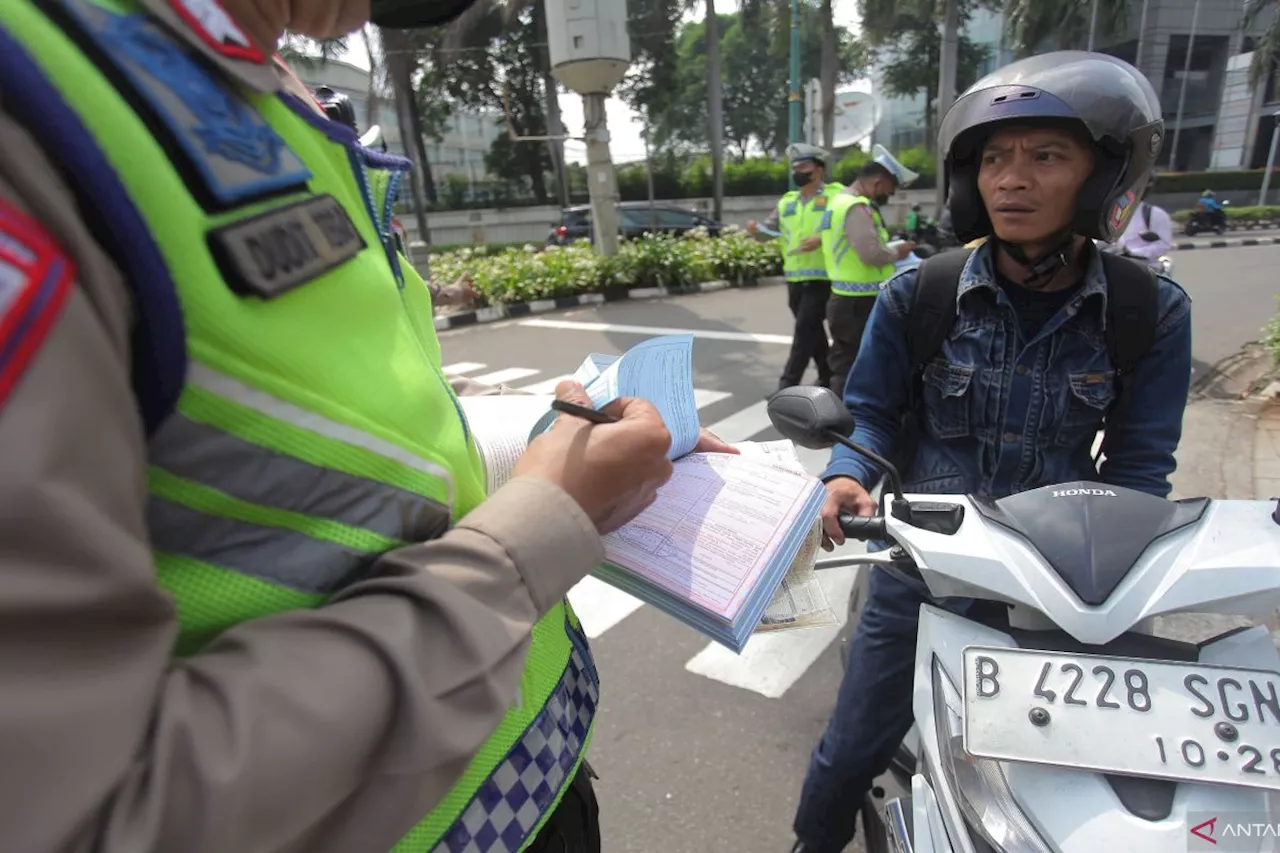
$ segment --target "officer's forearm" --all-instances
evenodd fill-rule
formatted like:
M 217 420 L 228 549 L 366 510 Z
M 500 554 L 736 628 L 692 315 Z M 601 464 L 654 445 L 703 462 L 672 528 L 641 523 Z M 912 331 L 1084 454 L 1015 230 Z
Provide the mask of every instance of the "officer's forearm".
M 856 207 L 848 211 L 845 220 L 845 232 L 847 241 L 863 263 L 873 266 L 880 266 L 893 263 L 898 259 L 896 253 L 889 250 L 882 242 L 877 228 L 865 208 Z

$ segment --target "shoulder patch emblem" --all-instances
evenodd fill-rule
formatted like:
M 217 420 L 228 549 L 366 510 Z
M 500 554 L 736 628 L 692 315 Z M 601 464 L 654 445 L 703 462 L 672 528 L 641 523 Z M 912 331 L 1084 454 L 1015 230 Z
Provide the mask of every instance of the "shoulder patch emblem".
M 223 226 L 210 232 L 208 238 L 212 253 L 230 287 L 240 295 L 272 299 L 322 275 L 357 255 L 366 245 L 348 214 L 335 197 L 326 194 L 314 197 Z
M 249 38 L 240 27 L 223 8 L 217 0 L 168 0 L 169 4 L 178 15 L 208 46 L 221 55 L 230 59 L 250 61 L 259 64 L 265 63 L 267 57 Z
M 0 406 L 7 400 L 45 338 L 67 297 L 74 277 L 74 264 L 42 226 L 21 211 L 0 200 Z
M 215 208 L 226 209 L 281 190 L 302 188 L 312 174 L 252 105 L 222 81 L 188 49 L 169 36 L 156 21 L 142 14 L 120 15 L 84 0 L 63 0 L 63 4 L 112 66 L 125 78 L 127 88 L 136 93 L 139 106 L 155 115 L 162 133 L 167 130 L 179 158 L 175 163 L 186 170 L 213 200 Z

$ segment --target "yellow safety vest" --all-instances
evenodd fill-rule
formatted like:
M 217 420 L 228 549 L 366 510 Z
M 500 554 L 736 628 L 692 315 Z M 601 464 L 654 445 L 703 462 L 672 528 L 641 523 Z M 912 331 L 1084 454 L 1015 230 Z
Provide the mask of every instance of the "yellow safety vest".
M 393 251 L 390 217 L 398 177 L 370 179 L 380 168 L 404 169 L 404 161 L 360 148 L 350 130 L 321 117 L 291 95 L 248 93 L 129 0 L 48 0 L 61 14 L 55 22 L 31 0 L 0 1 L 0 59 L 9 111 L 24 121 L 105 223 L 106 247 L 123 269 L 151 342 L 176 337 L 178 350 L 142 362 L 157 375 L 176 369 L 172 408 L 156 420 L 148 374 L 138 395 L 149 435 L 148 523 L 158 584 L 173 596 L 181 624 L 175 655 L 194 654 L 232 625 L 268 615 L 317 606 L 363 574 L 378 553 L 432 537 L 485 500 L 483 463 L 441 366 L 429 292 L 408 261 Z M 588 748 L 599 685 L 583 631 L 565 601 L 536 624 L 517 702 L 480 750 L 457 785 L 394 849 L 399 853 L 462 850 L 515 853 L 528 845 L 562 796 Z
M 784 274 L 787 281 L 797 281 L 826 280 L 827 274 L 821 249 L 805 252 L 799 251 L 799 244 L 804 238 L 817 235 L 817 230 L 828 208 L 830 199 L 843 191 L 843 184 L 829 183 L 808 199 L 803 199 L 799 190 L 792 190 L 782 196 L 777 205 L 778 221 L 784 245 Z
M 882 241 L 888 243 L 889 236 L 879 212 L 875 210 L 869 198 L 845 192 L 835 195 L 820 225 L 822 250 L 827 272 L 832 284 L 832 293 L 844 296 L 875 296 L 879 291 L 879 284 L 892 277 L 896 269 L 893 264 L 874 266 L 864 263 L 848 242 L 845 231 L 845 220 L 850 210 L 857 205 L 865 205 L 872 213 Z

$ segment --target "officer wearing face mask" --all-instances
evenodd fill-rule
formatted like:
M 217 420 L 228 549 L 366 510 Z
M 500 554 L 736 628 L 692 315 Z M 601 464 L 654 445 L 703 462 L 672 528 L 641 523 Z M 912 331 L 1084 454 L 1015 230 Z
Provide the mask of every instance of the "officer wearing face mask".
M 779 382 L 779 389 L 799 385 L 810 360 L 816 364 L 819 384 L 829 385 L 828 342 L 824 322 L 830 288 L 817 230 L 831 200 L 842 188 L 842 184 L 825 182 L 826 152 L 818 147 L 802 143 L 789 145 L 787 152 L 792 168 L 792 179 L 797 188 L 784 194 L 763 226 L 753 220 L 746 224 L 747 232 L 761 241 L 779 238 L 783 239 L 784 273 L 788 287 L 789 306 L 795 320 L 792 346 Z
M 904 258 L 914 249 L 914 243 L 906 242 L 892 248 L 888 246 L 889 234 L 879 210 L 900 187 L 908 186 L 919 176 L 898 162 L 883 146 L 874 145 L 872 159 L 861 168 L 855 181 L 833 199 L 819 227 L 820 243 L 832 295 L 827 306 L 827 320 L 832 340 L 828 358 L 831 388 L 841 394 L 858 353 L 863 331 L 881 285 L 895 274 L 895 262 Z

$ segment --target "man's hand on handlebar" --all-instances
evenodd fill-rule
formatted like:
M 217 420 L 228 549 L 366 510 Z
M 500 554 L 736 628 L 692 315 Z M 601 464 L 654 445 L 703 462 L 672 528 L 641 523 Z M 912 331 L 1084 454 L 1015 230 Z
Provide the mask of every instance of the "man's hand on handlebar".
M 845 535 L 839 522 L 839 516 L 842 512 L 865 517 L 874 516 L 878 510 L 878 505 L 865 488 L 855 479 L 848 477 L 836 477 L 825 483 L 827 491 L 827 497 L 821 512 L 823 535 L 822 549 L 829 551 L 845 543 Z

